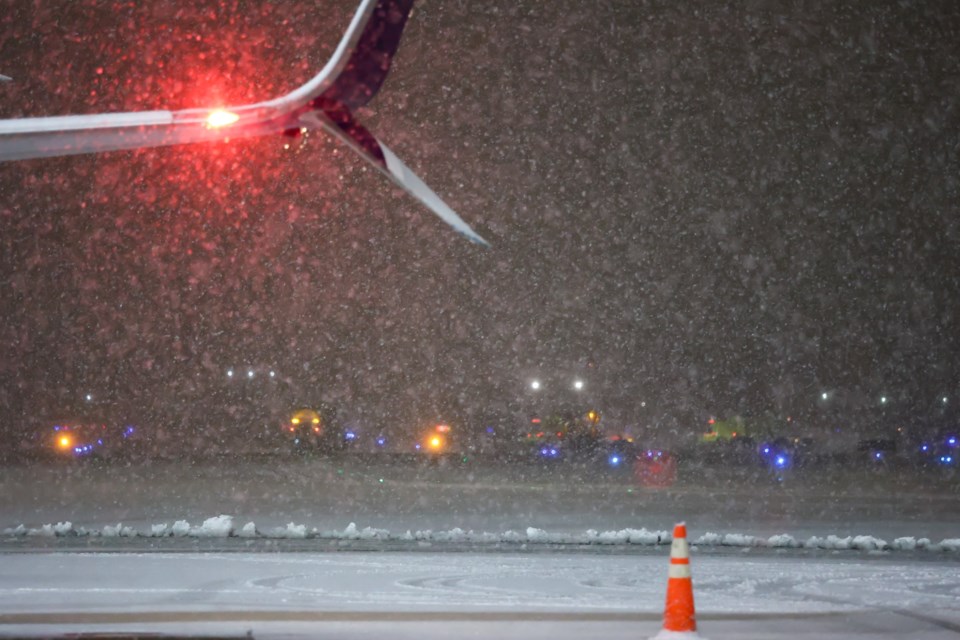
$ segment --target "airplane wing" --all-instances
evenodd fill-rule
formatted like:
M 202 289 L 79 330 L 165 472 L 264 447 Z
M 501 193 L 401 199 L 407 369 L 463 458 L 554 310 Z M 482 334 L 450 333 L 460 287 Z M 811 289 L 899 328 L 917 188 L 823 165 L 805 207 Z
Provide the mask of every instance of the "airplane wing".
M 0 120 L 0 162 L 7 161 L 205 142 L 295 132 L 305 129 L 322 129 L 335 136 L 470 241 L 487 246 L 487 242 L 473 230 L 401 161 L 354 118 L 351 110 L 368 103 L 382 86 L 397 48 L 414 0 L 362 0 L 332 56 L 320 72 L 303 85 L 283 96 L 259 103 L 221 108 L 98 114 Z

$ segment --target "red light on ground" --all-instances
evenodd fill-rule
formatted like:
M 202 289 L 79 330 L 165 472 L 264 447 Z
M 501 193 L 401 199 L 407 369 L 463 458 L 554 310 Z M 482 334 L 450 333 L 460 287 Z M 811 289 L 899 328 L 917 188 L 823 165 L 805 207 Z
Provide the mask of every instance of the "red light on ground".
M 531 421 L 532 424 L 540 424 L 541 421 L 540 418 L 533 418 Z
M 712 425 L 715 424 L 715 420 L 714 418 L 710 418 L 708 421 L 708 424 Z
M 440 433 L 446 433 L 450 431 L 450 425 L 441 424 L 436 426 L 436 431 Z
M 239 117 L 237 114 L 223 110 L 215 110 L 208 115 L 206 122 L 207 126 L 211 128 L 218 128 L 230 125 L 238 121 Z

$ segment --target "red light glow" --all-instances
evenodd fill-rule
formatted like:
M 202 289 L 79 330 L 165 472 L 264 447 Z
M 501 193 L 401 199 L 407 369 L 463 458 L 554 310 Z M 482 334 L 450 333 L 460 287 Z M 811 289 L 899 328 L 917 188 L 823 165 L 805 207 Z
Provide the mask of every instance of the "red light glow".
M 215 110 L 208 115 L 206 123 L 209 128 L 218 128 L 230 125 L 238 121 L 240 117 L 235 113 L 223 110 Z

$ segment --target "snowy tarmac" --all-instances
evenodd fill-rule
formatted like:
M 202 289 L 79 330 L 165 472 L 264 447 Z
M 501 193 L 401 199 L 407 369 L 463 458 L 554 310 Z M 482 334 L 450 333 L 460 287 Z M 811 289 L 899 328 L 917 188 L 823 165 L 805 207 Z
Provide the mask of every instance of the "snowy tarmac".
M 665 587 L 669 532 L 677 520 L 687 520 L 693 545 L 693 572 L 701 632 L 707 638 L 953 638 L 960 634 L 960 505 L 953 478 L 870 470 L 831 469 L 790 475 L 782 484 L 724 469 L 690 468 L 670 489 L 641 488 L 623 471 L 556 466 L 428 465 L 292 458 L 271 460 L 14 465 L 0 470 L 0 636 L 90 632 L 140 632 L 292 638 L 646 638 L 658 632 Z
M 703 535 L 771 537 L 786 534 L 802 542 L 810 538 L 870 536 L 892 542 L 901 537 L 934 541 L 960 539 L 960 494 L 956 477 L 848 469 L 798 470 L 783 483 L 717 468 L 682 469 L 679 481 L 668 489 L 643 488 L 634 483 L 628 470 L 582 469 L 568 466 L 424 465 L 281 457 L 273 460 L 188 463 L 148 461 L 124 464 L 50 463 L 0 467 L 0 531 L 70 522 L 73 527 L 98 530 L 131 528 L 142 533 L 183 520 L 195 527 L 214 516 L 230 515 L 238 529 L 251 521 L 260 532 L 295 525 L 309 531 L 346 531 L 350 525 L 387 531 L 395 538 L 420 531 L 470 531 L 500 536 L 533 528 L 558 536 L 584 536 L 588 530 L 615 531 L 634 529 L 669 531 L 677 520 L 688 520 L 693 540 Z
M 667 550 L 643 555 L 452 553 L 20 553 L 0 555 L 0 636 L 90 632 L 172 632 L 264 637 L 414 638 L 453 637 L 544 638 L 645 638 L 658 631 L 666 581 Z M 887 556 L 834 556 L 821 558 L 743 554 L 693 555 L 695 595 L 701 634 L 710 638 L 953 638 L 960 634 L 960 563 L 946 556 L 942 562 L 905 561 Z

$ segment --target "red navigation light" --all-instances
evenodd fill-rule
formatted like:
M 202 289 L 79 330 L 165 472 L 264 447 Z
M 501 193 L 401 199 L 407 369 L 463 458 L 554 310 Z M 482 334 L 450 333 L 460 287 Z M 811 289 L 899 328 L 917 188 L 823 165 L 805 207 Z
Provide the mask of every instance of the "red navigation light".
M 207 116 L 206 125 L 211 128 L 218 128 L 230 125 L 238 121 L 240 116 L 236 114 L 222 109 L 213 111 Z

